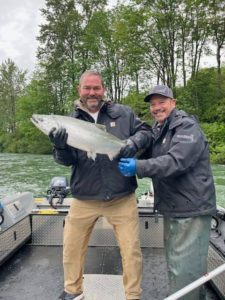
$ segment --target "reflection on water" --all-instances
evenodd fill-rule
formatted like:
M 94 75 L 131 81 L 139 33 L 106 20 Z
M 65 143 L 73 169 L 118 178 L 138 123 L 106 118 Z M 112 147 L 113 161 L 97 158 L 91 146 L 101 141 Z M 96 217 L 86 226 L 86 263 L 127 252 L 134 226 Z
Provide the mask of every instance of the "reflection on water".
M 0 153 L 0 198 L 12 193 L 19 192 L 30 191 L 36 196 L 45 196 L 50 182 L 51 178 L 55 176 L 66 176 L 69 180 L 70 172 L 70 168 L 62 166 L 54 162 L 54 161 L 51 155 L 41 155 L 19 154 L 4 154 Z M 219 205 L 225 207 L 225 166 L 221 165 L 214 165 L 212 166 L 216 186 L 217 200 Z M 149 186 L 149 179 L 146 178 L 139 181 L 139 187 L 137 191 L 137 196 L 138 196 L 147 191 Z

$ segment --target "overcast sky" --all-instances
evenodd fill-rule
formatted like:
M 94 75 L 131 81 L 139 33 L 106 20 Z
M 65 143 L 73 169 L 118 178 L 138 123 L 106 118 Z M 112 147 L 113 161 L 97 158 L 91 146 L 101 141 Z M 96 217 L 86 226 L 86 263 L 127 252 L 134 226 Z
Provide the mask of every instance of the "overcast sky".
M 43 8 L 45 4 L 45 0 L 0 0 L 0 64 L 9 58 L 14 61 L 19 68 L 23 70 L 27 69 L 30 73 L 34 70 L 36 58 L 36 52 L 38 44 L 36 38 L 39 34 L 39 25 L 44 21 L 41 15 L 40 8 Z M 111 5 L 115 4 L 117 0 L 111 0 Z
M 38 44 L 36 40 L 36 36 L 38 35 L 39 29 L 38 25 L 40 24 L 42 19 L 40 11 L 40 8 L 44 7 L 45 0 L 0 0 L 0 64 L 4 61 L 9 58 L 13 60 L 20 69 L 26 69 L 30 71 L 30 72 L 34 70 L 36 51 Z
M 36 52 L 38 44 L 36 38 L 39 33 L 39 26 L 43 21 L 40 10 L 40 8 L 44 8 L 45 0 L 0 0 L 0 64 L 9 58 L 14 61 L 19 68 L 23 70 L 27 69 L 30 73 L 34 70 L 36 58 Z M 210 65 L 216 65 L 215 59 L 207 58 L 202 61 L 202 66 L 208 65 L 210 60 Z M 111 5 L 115 4 L 117 0 L 110 0 Z

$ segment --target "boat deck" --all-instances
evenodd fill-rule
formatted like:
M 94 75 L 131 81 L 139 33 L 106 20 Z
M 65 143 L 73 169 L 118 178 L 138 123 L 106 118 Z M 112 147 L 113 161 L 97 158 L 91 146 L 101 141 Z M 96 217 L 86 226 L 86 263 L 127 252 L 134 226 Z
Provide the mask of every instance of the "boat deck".
M 0 300 L 25 300 L 29 299 L 36 300 L 57 300 L 63 289 L 62 246 L 35 246 L 26 244 L 5 263 L 1 266 L 0 277 Z M 122 268 L 120 255 L 118 247 L 89 247 L 86 258 L 85 267 L 84 283 L 85 289 L 85 300 L 125 300 L 122 283 Z M 143 258 L 143 266 L 144 268 L 142 286 L 143 291 L 141 300 L 163 300 L 167 295 L 168 282 L 166 271 L 166 264 L 164 256 L 163 249 L 157 248 L 142 248 Z M 210 285 L 207 285 L 207 299 L 214 300 L 220 299 L 212 289 Z

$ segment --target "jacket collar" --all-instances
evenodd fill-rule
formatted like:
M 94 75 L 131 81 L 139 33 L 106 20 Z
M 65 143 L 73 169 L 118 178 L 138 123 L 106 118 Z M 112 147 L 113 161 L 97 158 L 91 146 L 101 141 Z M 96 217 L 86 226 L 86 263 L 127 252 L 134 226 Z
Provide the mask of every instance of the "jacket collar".
M 155 139 L 158 139 L 161 135 L 163 132 L 165 128 L 169 128 L 169 130 L 171 130 L 177 127 L 182 124 L 183 120 L 182 120 L 184 116 L 188 116 L 189 115 L 185 112 L 181 110 L 173 109 L 169 116 L 168 117 L 162 125 L 160 126 L 158 122 L 155 123 L 152 129 L 154 133 L 155 137 Z
M 168 116 L 169 125 L 169 129 L 173 129 L 173 128 L 177 127 L 182 124 L 183 120 L 183 117 L 187 117 L 188 115 L 187 113 L 181 110 L 174 109 L 171 113 L 169 117 Z
M 106 106 L 105 106 L 107 114 L 113 119 L 115 119 L 121 116 L 122 114 L 121 106 L 110 101 L 109 100 L 106 104 Z

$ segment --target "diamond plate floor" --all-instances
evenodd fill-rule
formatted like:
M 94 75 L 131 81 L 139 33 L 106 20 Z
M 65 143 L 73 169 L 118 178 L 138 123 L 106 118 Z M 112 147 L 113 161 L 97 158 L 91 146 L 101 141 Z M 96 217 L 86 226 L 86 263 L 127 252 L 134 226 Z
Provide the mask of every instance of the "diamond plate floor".
M 94 274 L 86 274 L 84 277 L 84 292 L 85 300 L 97 300 L 101 299 L 114 300 L 116 299 L 121 300 L 125 300 L 123 284 L 121 275 L 116 275 Z
M 5 264 L 0 267 L 0 300 L 57 300 L 63 289 L 62 249 L 62 247 L 50 247 L 25 245 L 10 259 Z M 124 296 L 121 273 L 122 275 L 122 269 L 119 249 L 116 247 L 89 247 L 86 258 L 85 267 L 85 278 L 84 283 L 86 296 L 84 300 L 125 300 Z M 144 269 L 143 274 L 142 287 L 143 291 L 141 300 L 162 300 L 166 297 L 168 284 L 166 273 L 166 267 L 163 249 L 142 248 Z M 219 300 L 218 296 L 210 289 L 208 289 L 208 299 Z

